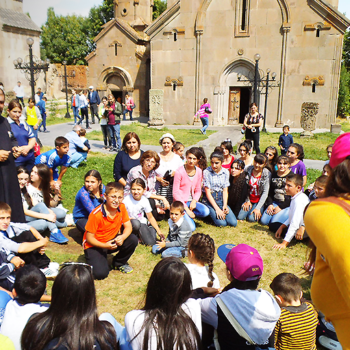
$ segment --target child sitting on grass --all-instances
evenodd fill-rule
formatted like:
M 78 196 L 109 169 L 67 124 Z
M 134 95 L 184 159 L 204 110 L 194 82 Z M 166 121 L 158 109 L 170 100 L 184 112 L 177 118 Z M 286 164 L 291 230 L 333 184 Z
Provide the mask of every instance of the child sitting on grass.
M 130 273 L 134 270 L 128 263 L 129 259 L 134 252 L 138 243 L 138 239 L 132 232 L 132 226 L 125 206 L 122 202 L 124 198 L 124 188 L 122 184 L 114 182 L 109 182 L 106 187 L 104 196 L 105 202 L 93 210 L 90 214 L 85 227 L 86 229 L 83 239 L 83 247 L 87 263 L 93 267 L 93 274 L 95 279 L 105 279 L 109 273 L 109 267 L 107 259 L 107 254 L 119 252 L 113 259 L 112 268 L 120 271 L 124 273 Z
M 152 248 L 152 254 L 161 254 L 162 258 L 171 257 L 175 257 L 179 258 L 184 257 L 184 252 L 187 245 L 189 239 L 192 233 L 190 225 L 184 218 L 185 209 L 183 203 L 179 201 L 174 201 L 170 207 L 170 219 L 168 220 L 169 228 L 169 233 L 166 239 L 158 242 Z
M 188 254 L 189 264 L 185 264 L 190 272 L 192 281 L 192 289 L 194 289 L 209 286 L 217 289 L 220 288 L 220 284 L 219 280 L 217 276 L 213 271 L 213 264 L 215 253 L 215 247 L 214 240 L 208 235 L 201 233 L 195 233 L 190 237 L 188 244 Z
M 22 332 L 30 317 L 34 314 L 43 312 L 47 310 L 47 306 L 42 305 L 39 301 L 44 293 L 46 286 L 46 279 L 44 274 L 36 267 L 32 265 L 28 265 L 23 267 L 17 272 L 13 290 L 12 292 L 15 299 L 8 302 L 6 306 L 3 322 L 1 328 L 1 333 L 9 338 L 13 341 L 16 350 L 21 350 L 21 346 L 20 344 Z
M 82 128 L 81 128 L 79 132 L 79 136 L 83 143 L 86 148 L 87 146 L 88 151 L 87 151 L 88 153 L 91 149 L 91 147 L 89 141 L 86 137 L 86 129 Z M 77 148 L 78 152 L 84 152 L 84 150 L 78 147 Z
M 272 247 L 277 250 L 286 248 L 294 237 L 298 240 L 301 240 L 305 238 L 305 229 L 303 215 L 304 217 L 304 211 L 306 207 L 309 203 L 309 198 L 302 192 L 303 180 L 303 176 L 296 174 L 289 174 L 286 179 L 286 183 L 285 187 L 286 191 L 286 195 L 291 196 L 291 203 L 290 207 L 289 216 L 287 220 L 279 226 L 275 234 L 275 238 L 281 238 L 284 233 L 285 235 L 283 242 L 279 244 L 276 244 Z M 272 224 L 268 227 L 273 231 Z M 278 223 L 274 223 L 274 227 L 278 226 Z
M 301 299 L 303 294 L 300 279 L 292 273 L 282 273 L 274 278 L 270 286 L 274 293 L 277 301 L 281 308 L 281 315 L 275 329 L 275 349 L 280 350 L 295 349 L 312 350 L 316 350 L 316 329 L 318 322 L 318 316 L 316 311 L 310 302 L 302 302 Z

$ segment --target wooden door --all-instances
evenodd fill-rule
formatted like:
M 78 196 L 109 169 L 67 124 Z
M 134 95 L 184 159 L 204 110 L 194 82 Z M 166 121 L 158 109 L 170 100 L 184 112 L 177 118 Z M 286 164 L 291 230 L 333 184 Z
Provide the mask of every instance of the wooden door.
M 237 124 L 239 123 L 240 109 L 241 89 L 238 87 L 230 87 L 229 100 L 228 121 L 228 125 L 232 125 Z

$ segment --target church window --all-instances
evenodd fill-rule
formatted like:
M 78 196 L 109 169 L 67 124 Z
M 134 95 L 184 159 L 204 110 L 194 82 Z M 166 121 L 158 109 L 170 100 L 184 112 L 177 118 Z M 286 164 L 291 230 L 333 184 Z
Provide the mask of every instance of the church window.
M 250 0 L 236 0 L 235 17 L 235 35 L 236 37 L 249 36 L 249 32 L 250 12 Z
M 312 93 L 315 93 L 316 91 L 316 83 L 312 83 Z
M 115 44 L 114 46 L 115 52 L 115 56 L 119 55 L 118 54 L 118 44 Z
M 320 28 L 317 28 L 316 31 L 316 37 L 320 37 Z
M 177 34 L 178 33 L 174 32 L 174 41 L 177 41 Z

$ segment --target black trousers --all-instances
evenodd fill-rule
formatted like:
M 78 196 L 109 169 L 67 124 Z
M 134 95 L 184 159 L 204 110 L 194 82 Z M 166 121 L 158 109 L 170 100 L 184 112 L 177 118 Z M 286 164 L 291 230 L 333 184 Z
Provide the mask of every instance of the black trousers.
M 25 261 L 25 264 L 32 265 L 34 265 L 41 269 L 44 268 L 48 267 L 50 261 L 49 257 L 45 254 L 41 254 L 36 250 L 31 252 L 18 254 L 19 257 Z M 32 231 L 24 231 L 18 236 L 13 237 L 12 240 L 18 243 L 31 242 L 36 242 L 37 240 L 31 232 Z
M 95 279 L 101 280 L 106 278 L 109 274 L 109 267 L 107 259 L 107 255 L 118 251 L 118 253 L 113 259 L 113 267 L 119 267 L 126 264 L 131 256 L 134 252 L 138 244 L 138 238 L 134 234 L 130 234 L 126 239 L 123 244 L 123 245 L 114 250 L 109 250 L 95 247 L 89 248 L 84 251 L 87 263 L 93 267 L 92 271 Z
M 258 154 L 260 153 L 259 143 L 260 139 L 260 134 L 259 127 L 257 127 L 255 132 L 254 133 L 249 129 L 248 128 L 246 129 L 245 138 L 253 141 L 254 145 L 254 149 L 257 155 Z
M 98 113 L 98 107 L 96 103 L 92 104 L 90 104 L 90 108 L 91 118 L 93 125 L 95 122 L 95 118 L 94 118 L 96 115 L 98 122 L 100 119 Z
M 156 231 L 153 227 L 143 223 L 136 219 L 131 219 L 132 229 L 133 229 L 132 233 L 139 237 L 144 244 L 149 246 L 153 246 L 156 242 Z
M 88 107 L 82 107 L 81 110 L 81 118 L 79 122 L 78 121 L 78 125 L 83 122 L 85 116 L 86 124 L 86 128 L 90 127 L 89 126 L 88 117 Z

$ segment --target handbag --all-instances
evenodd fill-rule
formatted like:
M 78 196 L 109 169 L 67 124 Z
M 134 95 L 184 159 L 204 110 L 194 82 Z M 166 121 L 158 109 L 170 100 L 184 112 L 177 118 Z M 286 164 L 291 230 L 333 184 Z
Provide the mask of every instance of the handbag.
M 242 126 L 241 130 L 241 134 L 245 134 L 246 128 L 245 126 Z
M 207 114 L 211 114 L 212 112 L 212 111 L 208 106 L 207 108 L 206 106 L 205 111 Z
M 136 104 L 134 102 L 133 105 L 132 104 L 131 109 L 135 109 L 136 108 Z

